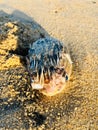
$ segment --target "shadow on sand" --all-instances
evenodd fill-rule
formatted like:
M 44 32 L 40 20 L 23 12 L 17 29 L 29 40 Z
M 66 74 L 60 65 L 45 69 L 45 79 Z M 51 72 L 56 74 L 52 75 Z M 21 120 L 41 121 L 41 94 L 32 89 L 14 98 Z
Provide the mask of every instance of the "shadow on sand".
M 13 54 L 18 55 L 21 57 L 22 56 L 22 58 L 20 58 L 20 60 L 23 64 L 23 66 L 26 65 L 25 61 L 25 57 L 28 53 L 29 44 L 34 42 L 35 41 L 40 38 L 45 38 L 43 37 L 50 36 L 48 34 L 43 27 L 33 20 L 34 19 L 30 17 L 25 14 L 24 13 L 17 10 L 16 10 L 10 15 L 9 15 L 3 11 L 0 11 L 0 22 L 4 24 L 8 22 L 12 22 L 13 23 L 19 27 L 17 31 L 14 35 L 15 35 L 18 37 L 17 42 L 17 46 L 15 50 L 9 50 L 2 48 L 4 51 L 8 51 L 7 59 L 11 57 Z M 32 94 L 30 94 L 31 98 L 27 99 L 26 90 L 28 93 L 30 87 L 27 83 L 19 87 L 19 86 L 17 87 L 14 83 L 14 79 L 7 80 L 7 78 L 3 79 L 6 81 L 6 85 L 8 85 L 10 84 L 10 80 L 13 80 L 13 83 L 12 83 L 15 89 L 15 91 L 17 91 L 19 92 L 18 97 L 20 97 L 21 98 L 17 98 L 17 96 L 13 98 L 1 96 L 0 99 L 0 120 L 2 121 L 3 117 L 5 120 L 2 125 L 0 122 L 0 127 L 8 125 L 7 123 L 6 125 L 6 117 L 10 115 L 12 115 L 13 116 L 16 112 L 21 110 L 22 108 L 22 113 L 21 117 L 23 120 L 23 122 L 27 124 L 27 122 L 25 122 L 25 117 L 24 113 L 25 109 L 25 104 L 31 104 L 35 102 L 37 102 L 37 96 L 35 91 L 34 96 L 32 99 Z M 30 115 L 28 115 L 28 119 L 32 120 L 32 125 L 33 123 L 34 127 L 39 126 L 45 121 L 46 117 L 38 112 L 34 111 L 32 111 L 32 116 Z M 3 29 L 1 29 L 0 32 L 0 41 L 6 40 L 7 36 L 7 33 L 3 34 Z M 20 74 L 16 72 L 14 73 L 13 72 L 10 68 L 8 68 L 8 72 L 6 76 L 8 77 L 12 75 L 15 75 Z M 3 83 L 1 83 L 0 88 L 2 94 L 5 87 L 5 86 Z M 3 75 L 7 72 L 5 71 L 1 71 L 0 73 L 3 73 L 0 75 Z M 21 70 L 22 69 L 18 70 L 22 76 L 22 73 L 26 73 L 21 71 Z M 27 130 L 29 127 L 29 126 L 24 124 L 24 125 Z M 11 124 L 11 120 L 9 118 L 9 124 Z M 25 98 L 24 102 L 23 100 L 22 102 L 22 98 Z M 27 31 L 27 34 L 23 33 L 26 31 Z M 28 26 L 26 29 L 24 28 L 27 26 Z M 11 129 L 11 127 L 13 126 L 9 125 Z M 24 71 L 26 71 L 25 69 Z M 27 78 L 26 76 L 25 78 Z M 20 82 L 19 80 L 18 82 Z M 3 35 L 3 38 L 2 36 Z M 27 75 L 28 77 L 28 74 Z

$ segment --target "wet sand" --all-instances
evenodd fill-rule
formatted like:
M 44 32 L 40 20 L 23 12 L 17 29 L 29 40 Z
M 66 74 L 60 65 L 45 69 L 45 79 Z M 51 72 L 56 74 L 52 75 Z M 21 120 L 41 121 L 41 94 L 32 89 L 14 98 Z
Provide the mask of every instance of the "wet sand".
M 12 130 L 14 129 L 39 130 L 97 130 L 98 128 L 98 0 L 93 1 L 87 0 L 84 1 L 80 0 L 74 0 L 70 1 L 66 0 L 28 0 L 21 1 L 2 0 L 0 3 L 0 67 L 0 129 L 5 129 Z M 45 37 L 46 36 L 51 36 L 56 38 L 60 40 L 69 48 L 73 63 L 73 69 L 70 81 L 68 82 L 64 91 L 56 96 L 52 97 L 46 97 L 36 91 L 32 91 L 30 84 L 28 72 L 27 72 L 24 58 L 19 57 L 21 56 L 25 57 L 26 53 L 26 46 L 31 42 L 35 41 L 41 37 Z

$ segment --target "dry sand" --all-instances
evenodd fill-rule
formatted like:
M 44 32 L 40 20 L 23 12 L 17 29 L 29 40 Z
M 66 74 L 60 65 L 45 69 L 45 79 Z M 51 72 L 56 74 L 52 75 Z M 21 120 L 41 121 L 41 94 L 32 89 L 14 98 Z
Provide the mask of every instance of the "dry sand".
M 91 0 L 52 0 L 20 0 L 1 0 L 0 3 L 0 67 L 0 129 L 3 130 L 7 129 L 10 130 L 18 129 L 29 130 L 98 130 L 98 0 L 93 1 Z M 54 97 L 46 97 L 38 92 L 31 90 L 29 83 L 29 78 L 24 59 L 18 56 L 17 54 L 25 56 L 27 52 L 25 49 L 30 42 L 32 42 L 41 37 L 49 36 L 49 35 L 58 39 L 62 41 L 69 48 L 70 52 L 73 62 L 73 70 L 71 78 L 63 92 Z

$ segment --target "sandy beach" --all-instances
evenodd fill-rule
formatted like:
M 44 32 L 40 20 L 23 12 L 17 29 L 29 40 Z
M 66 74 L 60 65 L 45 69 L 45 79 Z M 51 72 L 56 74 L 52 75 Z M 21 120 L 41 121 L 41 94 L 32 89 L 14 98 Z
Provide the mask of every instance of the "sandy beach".
M 98 0 L 69 0 L 18 0 L 0 0 L 0 130 L 59 130 L 98 130 Z M 24 59 L 21 56 L 25 57 L 26 53 L 27 55 L 26 47 L 31 43 L 42 37 L 47 37 L 45 36 L 50 36 L 58 39 L 64 43 L 68 47 L 73 63 L 73 68 L 71 78 L 67 84 L 65 90 L 61 93 L 53 97 L 47 97 L 43 95 L 37 91 L 33 91 L 30 86 L 29 76 L 26 67 Z

